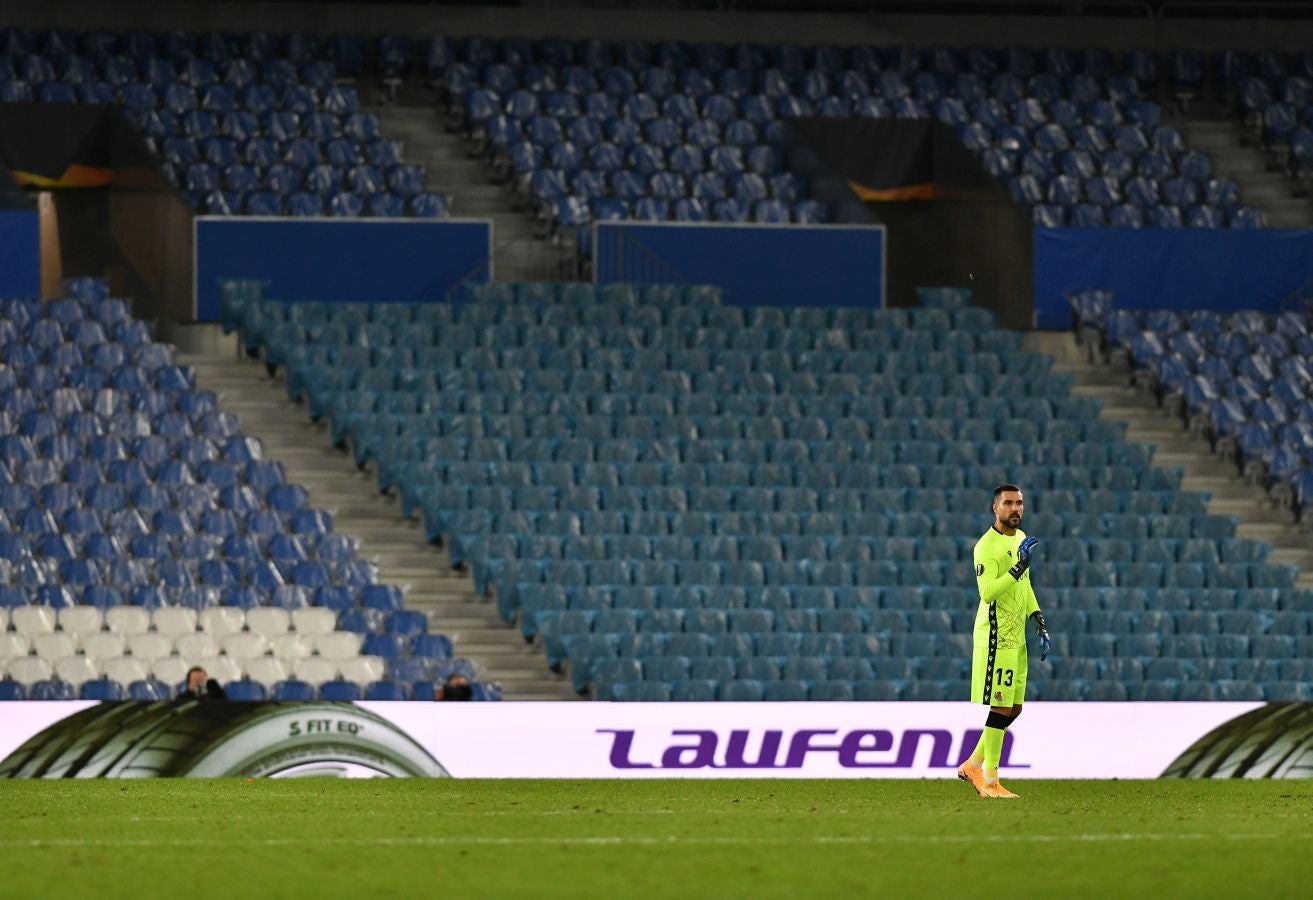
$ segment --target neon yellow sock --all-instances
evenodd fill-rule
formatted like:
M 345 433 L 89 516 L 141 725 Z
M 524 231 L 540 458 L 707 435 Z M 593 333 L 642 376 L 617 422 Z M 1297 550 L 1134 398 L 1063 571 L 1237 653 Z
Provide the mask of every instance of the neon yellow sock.
M 984 773 L 987 781 L 998 781 L 998 768 L 1001 756 L 1002 746 L 1005 730 L 991 727 L 986 727 L 982 736 L 982 740 L 984 744 Z
M 970 764 L 977 767 L 981 766 L 985 757 L 985 735 L 983 731 L 974 749 L 969 758 Z

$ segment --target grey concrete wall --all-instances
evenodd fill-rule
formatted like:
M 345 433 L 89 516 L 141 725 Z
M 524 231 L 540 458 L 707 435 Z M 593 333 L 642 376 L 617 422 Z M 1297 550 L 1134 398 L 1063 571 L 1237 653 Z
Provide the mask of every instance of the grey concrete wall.
M 415 5 L 285 2 L 251 3 L 220 0 L 107 0 L 90 4 L 82 0 L 6 0 L 0 7 L 0 24 L 38 27 L 56 25 L 73 28 L 303 31 L 315 33 L 426 34 L 624 39 L 630 38 L 775 43 L 941 46 L 1003 45 L 1170 49 L 1174 47 L 1301 50 L 1313 46 L 1313 24 L 1298 20 L 1185 20 L 995 16 L 901 16 L 693 12 L 656 8 L 639 10 L 530 8 L 435 7 Z

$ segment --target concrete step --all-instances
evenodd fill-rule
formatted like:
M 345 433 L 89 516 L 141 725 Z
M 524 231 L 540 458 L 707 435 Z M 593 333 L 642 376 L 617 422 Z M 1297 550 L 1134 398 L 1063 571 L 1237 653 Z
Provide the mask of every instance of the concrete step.
M 481 202 L 494 203 L 509 196 L 503 186 L 484 182 L 467 182 L 448 188 L 453 196 L 458 198 L 464 203 L 472 207 L 478 206 Z
M 442 620 L 443 629 L 459 635 L 463 646 L 467 649 L 486 646 L 499 648 L 498 652 L 506 651 L 504 655 L 513 655 L 517 657 L 531 656 L 540 660 L 539 651 L 517 634 L 525 652 L 507 650 L 508 645 L 506 638 L 508 633 L 514 633 L 514 629 L 509 626 L 501 627 L 479 620 L 464 620 L 452 618 Z
M 1295 519 L 1290 511 L 1271 506 L 1261 506 L 1248 499 L 1216 499 L 1210 501 L 1208 507 L 1210 514 L 1219 515 L 1233 515 L 1247 522 L 1262 523 L 1291 523 Z
M 414 592 L 417 601 L 436 606 L 451 603 L 482 603 L 486 602 L 482 596 L 477 595 L 472 581 L 468 576 L 453 569 L 448 569 L 443 573 L 433 573 L 422 586 L 418 586 Z
M 497 221 L 504 217 L 509 217 L 531 223 L 532 219 L 528 213 L 517 207 L 509 194 L 504 194 L 495 198 L 475 200 L 465 204 L 465 210 L 469 215 L 484 218 L 491 218 Z
M 1105 389 L 1121 387 L 1126 386 L 1130 376 L 1110 367 L 1106 367 L 1091 375 L 1092 380 L 1088 383 L 1072 385 L 1071 394 L 1075 396 L 1101 396 Z M 1071 374 L 1076 371 L 1076 367 L 1066 367 L 1060 371 L 1055 366 L 1055 374 Z
M 1277 547 L 1272 550 L 1267 559 L 1269 563 L 1276 565 L 1297 565 L 1303 570 L 1313 568 L 1313 551 L 1308 548 L 1284 547 Z
M 1155 451 L 1153 462 L 1155 466 L 1165 468 L 1182 468 L 1188 477 L 1203 477 L 1224 478 L 1233 477 L 1238 474 L 1234 465 L 1223 460 L 1215 458 L 1201 457 L 1196 453 L 1184 449 L 1170 452 Z
M 1265 542 L 1276 548 L 1292 548 L 1302 550 L 1310 550 L 1310 541 L 1308 536 L 1302 533 L 1292 523 L 1268 522 L 1241 522 L 1237 527 L 1237 537 Z

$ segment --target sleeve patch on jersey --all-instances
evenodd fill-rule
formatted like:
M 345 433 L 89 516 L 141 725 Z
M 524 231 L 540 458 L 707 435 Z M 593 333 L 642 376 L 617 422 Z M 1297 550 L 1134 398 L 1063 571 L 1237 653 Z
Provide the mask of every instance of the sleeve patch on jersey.
M 983 576 L 985 569 L 984 564 L 977 564 L 975 568 L 976 576 L 979 577 Z

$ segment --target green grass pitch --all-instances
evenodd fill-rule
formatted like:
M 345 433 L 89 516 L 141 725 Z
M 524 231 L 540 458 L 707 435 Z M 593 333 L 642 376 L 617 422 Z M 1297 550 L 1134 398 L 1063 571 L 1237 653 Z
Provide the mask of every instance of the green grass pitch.
M 1014 781 L 1020 801 L 986 801 L 957 781 L 350 781 L 308 780 L 204 780 L 20 782 L 0 783 L 0 897 L 206 898 L 285 897 L 849 897 L 1305 897 L 1313 871 L 1313 782 L 1100 782 Z

